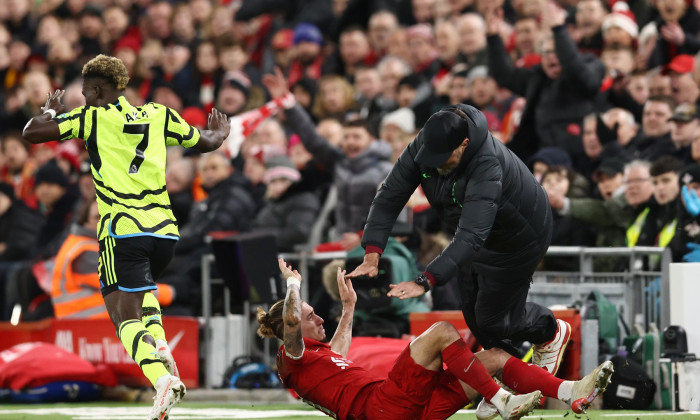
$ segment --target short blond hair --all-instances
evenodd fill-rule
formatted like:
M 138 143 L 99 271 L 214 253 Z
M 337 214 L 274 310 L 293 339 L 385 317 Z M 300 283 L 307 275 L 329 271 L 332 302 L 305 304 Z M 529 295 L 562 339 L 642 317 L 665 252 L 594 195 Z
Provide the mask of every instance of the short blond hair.
M 124 90 L 129 82 L 128 70 L 122 61 L 118 58 L 101 54 L 86 63 L 81 71 L 84 78 L 97 77 L 105 79 L 109 82 L 118 90 Z

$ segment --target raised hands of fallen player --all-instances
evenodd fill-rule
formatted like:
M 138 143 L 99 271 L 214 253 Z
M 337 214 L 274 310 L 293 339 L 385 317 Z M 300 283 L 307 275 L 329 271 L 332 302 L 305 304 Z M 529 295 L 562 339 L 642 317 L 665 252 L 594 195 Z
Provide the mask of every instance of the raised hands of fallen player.
M 225 140 L 229 135 L 230 129 L 230 123 L 228 118 L 226 115 L 215 108 L 213 108 L 208 117 L 208 127 L 210 130 L 219 132 Z
M 387 294 L 387 296 L 392 297 L 396 297 L 403 300 L 408 298 L 419 297 L 425 293 L 425 289 L 413 281 L 412 281 L 395 284 L 389 284 L 390 290 Z
M 357 296 L 352 284 L 352 281 L 348 278 L 346 278 L 346 271 L 338 267 L 337 270 L 337 281 L 340 298 L 344 309 L 347 309 L 351 307 L 354 308 L 355 304 L 357 301 Z
M 61 104 L 61 99 L 65 92 L 64 90 L 56 90 L 53 92 L 47 94 L 47 99 L 44 106 L 41 109 L 42 113 L 50 109 L 55 111 L 57 115 L 64 113 L 66 110 L 65 105 Z
M 280 270 L 284 278 L 287 279 L 291 277 L 298 279 L 299 281 L 303 280 L 301 274 L 296 270 L 292 269 L 291 265 L 287 264 L 283 258 L 278 258 L 278 262 Z

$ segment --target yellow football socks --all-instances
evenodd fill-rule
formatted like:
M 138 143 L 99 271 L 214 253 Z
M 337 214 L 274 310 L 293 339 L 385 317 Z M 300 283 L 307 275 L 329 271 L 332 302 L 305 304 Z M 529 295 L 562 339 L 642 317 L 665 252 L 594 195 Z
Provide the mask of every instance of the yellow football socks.
M 157 379 L 169 373 L 161 361 L 154 346 L 144 341 L 143 338 L 151 335 L 148 330 L 144 328 L 144 324 L 139 320 L 133 319 L 122 322 L 119 327 L 118 335 L 127 352 L 142 370 L 144 374 L 151 382 L 155 386 Z

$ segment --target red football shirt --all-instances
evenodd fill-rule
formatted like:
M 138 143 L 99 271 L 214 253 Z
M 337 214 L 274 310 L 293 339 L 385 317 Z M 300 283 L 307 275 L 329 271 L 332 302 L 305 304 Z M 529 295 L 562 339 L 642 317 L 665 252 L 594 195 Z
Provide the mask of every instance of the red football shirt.
M 346 418 L 351 411 L 359 406 L 355 404 L 357 396 L 363 389 L 372 384 L 383 380 L 332 351 L 329 345 L 307 338 L 303 338 L 305 349 L 302 356 L 298 361 L 287 356 L 282 345 L 279 350 L 277 356 L 277 366 L 280 378 L 287 388 L 291 388 L 305 400 L 318 409 L 337 418 Z

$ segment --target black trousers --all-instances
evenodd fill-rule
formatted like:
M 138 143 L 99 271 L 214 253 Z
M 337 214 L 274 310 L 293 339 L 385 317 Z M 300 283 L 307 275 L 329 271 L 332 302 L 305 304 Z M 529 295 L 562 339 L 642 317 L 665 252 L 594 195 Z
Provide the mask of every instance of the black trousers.
M 550 241 L 544 241 L 534 250 L 529 247 L 530 257 L 515 266 L 505 269 L 492 261 L 488 265 L 477 263 L 459 268 L 458 283 L 460 291 L 462 310 L 466 323 L 480 344 L 486 349 L 497 347 L 505 350 L 514 355 L 518 353 L 509 341 L 528 341 L 533 344 L 540 344 L 551 340 L 556 332 L 556 320 L 551 310 L 538 304 L 526 301 L 534 271 L 546 252 Z

